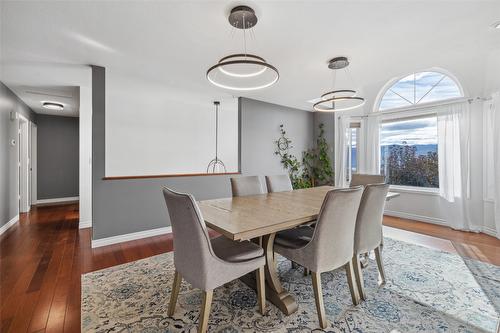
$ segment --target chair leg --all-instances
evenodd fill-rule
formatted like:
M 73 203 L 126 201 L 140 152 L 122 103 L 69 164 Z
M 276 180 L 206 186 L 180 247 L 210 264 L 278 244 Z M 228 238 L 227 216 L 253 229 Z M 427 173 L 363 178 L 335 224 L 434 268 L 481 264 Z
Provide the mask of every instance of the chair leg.
M 304 267 L 304 273 L 303 271 L 304 276 L 307 276 L 311 274 L 311 272 L 308 268 Z
M 259 310 L 262 315 L 264 315 L 265 311 L 266 300 L 265 291 L 265 276 L 264 267 L 260 267 L 256 272 L 257 291 L 258 295 Z
M 366 300 L 366 294 L 364 288 L 364 282 L 362 270 L 358 254 L 354 254 L 352 262 L 355 275 L 355 278 L 359 295 L 362 300 Z
M 328 323 L 327 319 L 326 319 L 324 306 L 322 290 L 321 281 L 321 273 L 313 272 L 312 273 L 312 281 L 315 297 L 315 301 L 319 320 L 321 329 L 325 329 L 327 327 Z
M 382 285 L 386 283 L 385 271 L 384 269 L 382 255 L 382 245 L 378 246 L 380 247 L 375 248 L 375 255 L 379 273 L 380 281 L 380 285 Z
M 213 290 L 207 290 L 209 291 L 204 291 L 200 314 L 199 322 L 198 333 L 205 333 L 207 330 L 208 326 L 208 322 L 213 295 Z
M 345 265 L 346 274 L 349 288 L 353 304 L 358 305 L 360 301 L 359 297 L 360 298 L 356 284 L 356 278 L 355 273 L 353 267 L 353 263 L 354 262 L 350 261 Z
M 182 280 L 182 277 L 178 271 L 176 270 L 174 275 L 174 279 L 172 287 L 169 305 L 167 314 L 169 317 L 173 316 L 180 288 Z

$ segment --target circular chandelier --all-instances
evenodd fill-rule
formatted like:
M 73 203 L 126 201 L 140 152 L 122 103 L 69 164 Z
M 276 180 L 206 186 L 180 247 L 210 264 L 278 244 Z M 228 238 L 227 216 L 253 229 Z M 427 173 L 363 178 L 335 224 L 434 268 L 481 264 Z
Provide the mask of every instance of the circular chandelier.
M 244 52 L 239 54 L 233 54 L 223 57 L 214 65 L 207 70 L 206 75 L 209 82 L 221 88 L 240 91 L 248 91 L 262 89 L 271 86 L 279 80 L 279 73 L 277 68 L 266 62 L 265 59 L 259 56 L 247 53 L 246 42 L 246 30 L 254 27 L 257 23 L 257 17 L 254 10 L 247 6 L 238 6 L 232 9 L 228 19 L 230 24 L 235 28 L 243 30 L 244 48 Z
M 357 96 L 357 92 L 355 90 L 347 89 L 341 89 L 339 90 L 333 90 L 323 94 L 318 101 L 314 103 L 313 107 L 314 111 L 327 112 L 344 111 L 354 109 L 362 106 L 365 102 L 364 98 Z M 336 57 L 329 61 L 328 67 L 334 71 L 342 69 L 347 72 L 347 67 L 350 63 L 346 57 Z M 335 75 L 334 77 L 333 84 L 335 86 Z

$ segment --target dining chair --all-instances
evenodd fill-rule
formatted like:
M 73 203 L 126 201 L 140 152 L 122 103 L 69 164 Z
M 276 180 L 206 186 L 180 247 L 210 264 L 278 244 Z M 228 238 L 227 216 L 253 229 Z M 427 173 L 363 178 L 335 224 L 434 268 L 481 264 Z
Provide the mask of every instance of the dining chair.
M 356 225 L 354 237 L 354 250 L 353 263 L 357 286 L 360 294 L 361 299 L 366 300 L 366 294 L 364 288 L 364 283 L 360 259 L 360 255 L 374 250 L 379 274 L 380 284 L 385 284 L 385 273 L 382 258 L 382 239 L 383 241 L 382 227 L 383 215 L 386 201 L 386 197 L 389 190 L 389 184 L 372 184 L 366 186 L 363 192 L 356 221 Z
M 173 236 L 175 272 L 168 310 L 168 316 L 173 317 L 182 279 L 184 279 L 194 287 L 203 290 L 203 298 L 199 320 L 198 332 L 206 332 L 214 289 L 255 270 L 260 314 L 265 313 L 265 296 L 264 273 L 265 259 L 263 249 L 257 245 L 248 241 L 236 242 L 222 236 L 210 240 L 206 226 L 198 206 L 192 195 L 177 192 L 164 187 L 163 192 L 171 223 Z
M 356 306 L 359 302 L 353 270 L 352 260 L 353 256 L 355 223 L 363 190 L 363 187 L 336 189 L 329 191 L 326 195 L 319 213 L 315 229 L 298 228 L 291 231 L 297 233 L 299 237 L 286 239 L 285 243 L 278 233 L 274 245 L 274 251 L 308 269 L 312 272 L 312 280 L 318 316 L 321 328 L 326 328 L 328 324 L 325 314 L 321 284 L 321 273 L 329 271 L 344 266 L 346 271 L 352 301 Z M 304 230 L 305 237 L 300 237 L 301 230 Z M 312 237 L 308 238 L 306 234 L 312 232 Z
M 254 195 L 262 194 L 266 193 L 266 192 L 259 176 L 241 176 L 243 177 L 230 178 L 232 192 L 232 196 L 235 197 Z
M 269 193 L 275 192 L 279 192 L 292 191 L 293 189 L 291 181 L 289 175 L 285 174 L 281 174 L 279 175 L 265 176 L 266 182 L 267 188 Z
M 353 173 L 352 176 L 350 184 L 351 187 L 360 186 L 358 185 L 378 184 L 385 183 L 385 176 L 383 175 L 371 174 L 357 174 Z

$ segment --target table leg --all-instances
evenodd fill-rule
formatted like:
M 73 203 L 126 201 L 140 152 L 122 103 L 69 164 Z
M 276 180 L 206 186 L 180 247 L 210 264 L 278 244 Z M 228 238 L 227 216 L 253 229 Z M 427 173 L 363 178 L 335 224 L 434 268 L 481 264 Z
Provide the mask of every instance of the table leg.
M 276 263 L 274 259 L 274 240 L 276 235 L 274 232 L 273 234 L 267 235 L 263 237 L 263 247 L 265 252 L 266 260 L 265 272 L 266 278 L 266 295 L 269 300 L 278 307 L 281 311 L 287 315 L 294 313 L 298 309 L 298 305 L 293 296 L 282 287 L 277 271 Z
M 273 247 L 275 234 L 273 234 L 262 237 L 262 245 L 266 256 L 265 274 L 266 298 L 275 305 L 286 315 L 290 315 L 298 310 L 298 305 L 293 296 L 282 287 L 277 271 Z M 256 290 L 255 274 L 248 274 L 239 279 L 252 288 Z

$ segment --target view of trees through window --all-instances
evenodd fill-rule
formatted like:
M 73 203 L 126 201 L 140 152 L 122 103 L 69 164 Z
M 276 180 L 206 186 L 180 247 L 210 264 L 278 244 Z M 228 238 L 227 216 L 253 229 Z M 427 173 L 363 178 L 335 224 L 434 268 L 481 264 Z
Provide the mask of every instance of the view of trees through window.
M 435 188 L 439 188 L 437 130 L 437 117 L 434 115 L 424 117 L 385 122 L 381 124 L 380 133 L 381 163 L 381 174 L 386 175 L 386 180 L 389 184 L 396 185 Z

